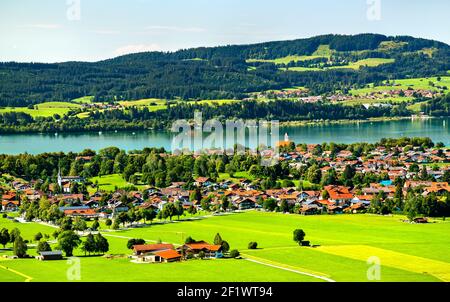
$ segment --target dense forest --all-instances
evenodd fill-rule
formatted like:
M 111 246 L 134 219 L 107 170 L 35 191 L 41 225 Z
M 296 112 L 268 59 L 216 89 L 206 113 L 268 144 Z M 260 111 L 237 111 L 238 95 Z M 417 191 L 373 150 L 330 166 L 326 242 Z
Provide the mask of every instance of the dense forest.
M 315 120 L 364 119 L 378 117 L 410 116 L 411 112 L 406 108 L 406 104 L 402 104 L 392 107 L 371 107 L 367 109 L 361 105 L 357 106 L 348 106 L 323 102 L 315 103 L 307 103 L 289 100 L 280 100 L 268 102 L 250 101 L 231 103 L 222 105 L 210 104 L 181 103 L 175 106 L 169 106 L 165 109 L 151 112 L 147 107 L 139 108 L 133 107 L 124 110 L 118 109 L 92 112 L 88 118 L 79 118 L 75 116 L 65 116 L 58 120 L 52 117 L 45 118 L 39 117 L 34 119 L 26 113 L 12 112 L 6 112 L 0 115 L 0 132 L 6 133 L 17 132 L 53 132 L 58 131 L 63 132 L 111 130 L 118 130 L 168 129 L 174 121 L 180 119 L 192 120 L 196 111 L 202 112 L 202 117 L 204 121 L 212 118 L 216 118 L 223 122 L 228 119 L 252 119 L 277 120 L 281 122 L 290 121 Z
M 450 68 L 450 46 L 440 42 L 403 36 L 391 37 L 374 34 L 361 34 L 356 36 L 334 35 L 324 35 L 306 39 L 272 42 L 249 45 L 242 45 L 188 49 L 168 53 L 162 52 L 150 52 L 127 55 L 95 63 L 77 62 L 56 63 L 52 64 L 4 62 L 0 64 L 0 106 L 11 106 L 22 107 L 46 101 L 68 101 L 91 94 L 98 101 L 149 98 L 213 99 L 232 98 L 241 99 L 251 92 L 297 86 L 306 86 L 316 95 L 393 78 L 422 77 L 445 74 Z M 352 61 L 373 57 L 394 59 L 394 63 L 381 65 L 377 67 L 365 67 L 358 70 L 342 69 L 302 72 L 281 70 L 273 63 L 257 64 L 250 69 L 247 59 L 274 59 L 292 55 L 312 55 L 320 45 L 328 45 L 336 60 Z M 381 47 L 384 41 L 394 45 L 389 48 Z M 432 50 L 432 55 L 427 54 L 424 50 Z

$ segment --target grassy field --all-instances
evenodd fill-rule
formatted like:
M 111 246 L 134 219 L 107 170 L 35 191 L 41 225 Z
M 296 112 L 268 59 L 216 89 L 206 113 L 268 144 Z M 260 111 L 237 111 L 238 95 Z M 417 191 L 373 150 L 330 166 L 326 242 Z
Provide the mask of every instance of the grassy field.
M 26 107 L 12 107 L 0 108 L 0 113 L 9 112 L 23 112 L 29 114 L 33 117 L 50 117 L 56 114 L 62 116 L 66 114 L 73 109 L 81 108 L 81 105 L 72 103 L 64 102 L 47 102 L 39 104 L 34 106 L 34 109 L 30 109 Z
M 357 70 L 361 68 L 362 67 L 375 67 L 383 64 L 387 64 L 395 62 L 395 60 L 394 59 L 374 58 L 369 58 L 367 59 L 359 60 L 355 62 L 351 62 L 346 66 L 340 66 L 330 67 L 330 69 L 337 69 L 348 68 Z
M 80 104 L 88 104 L 93 103 L 95 97 L 93 96 L 83 96 L 85 97 L 76 98 L 78 99 L 73 99 L 72 102 Z
M 145 281 L 150 282 L 175 282 L 192 281 L 196 282 L 207 281 L 246 281 L 301 282 L 314 281 L 314 278 L 242 260 L 195 260 L 179 263 L 153 264 L 136 264 L 125 258 L 107 259 L 100 257 L 80 257 L 80 282 L 96 281 L 109 282 L 141 282 Z M 31 259 L 27 260 L 0 261 L 0 278 L 1 282 L 14 281 L 25 281 L 27 276 L 32 281 L 60 282 L 69 281 L 67 274 L 70 265 L 66 261 L 46 262 Z M 12 269 L 25 275 L 13 274 Z M 2 269 L 2 265 L 10 269 Z
M 202 100 L 196 101 L 198 105 L 199 104 L 216 105 L 221 105 L 228 104 L 232 103 L 239 102 L 239 100 L 229 99 L 216 99 L 212 100 Z M 191 101 L 190 103 L 194 102 L 195 101 Z
M 424 78 L 400 79 L 393 80 L 396 86 L 390 86 L 386 85 L 378 86 L 374 87 L 372 83 L 369 87 L 358 89 L 352 89 L 349 93 L 353 95 L 361 95 L 368 94 L 374 92 L 397 90 L 401 89 L 405 90 L 410 87 L 414 89 L 433 90 L 435 91 L 439 89 L 435 86 L 445 86 L 450 87 L 450 76 L 443 76 L 439 82 L 436 77 Z M 434 85 L 429 85 L 431 81 Z
M 120 174 L 111 174 L 109 175 L 99 176 L 91 178 L 90 181 L 94 183 L 98 182 L 98 186 L 100 190 L 102 190 L 110 192 L 115 191 L 115 188 L 122 188 L 134 185 L 125 180 Z M 95 192 L 95 189 L 89 188 L 89 190 L 91 190 Z M 135 185 L 138 187 L 143 187 L 140 185 Z
M 280 70 L 289 71 L 305 72 L 306 71 L 321 71 L 333 69 L 349 69 L 358 70 L 362 67 L 375 67 L 383 64 L 387 64 L 392 63 L 396 60 L 393 59 L 375 58 L 371 58 L 367 59 L 359 60 L 355 62 L 350 62 L 349 64 L 341 66 L 336 66 L 321 68 L 312 67 L 314 68 L 305 67 L 296 67 L 284 68 L 280 68 Z
M 155 111 L 167 108 L 166 100 L 158 99 L 140 99 L 142 100 L 124 101 L 119 102 L 119 104 L 125 107 L 136 107 L 140 108 L 145 107 L 149 108 L 150 111 Z M 236 102 L 239 100 L 227 99 L 218 99 L 216 100 L 202 100 L 196 101 L 198 105 L 199 104 L 210 104 L 208 105 L 214 104 L 221 105 Z M 170 102 L 174 104 L 183 102 L 185 101 L 179 100 L 171 100 Z M 194 101 L 190 101 L 191 103 L 196 102 Z
M 299 187 L 300 183 L 300 181 L 302 182 L 302 187 L 304 190 L 308 190 L 313 188 L 314 184 L 306 180 L 298 180 L 293 180 L 293 182 L 297 188 Z
M 125 107 L 136 107 L 141 108 L 146 107 L 151 111 L 155 111 L 167 108 L 166 100 L 158 99 L 140 99 L 142 100 L 124 101 L 119 102 L 119 104 Z
M 248 63 L 260 62 L 269 63 L 273 63 L 279 65 L 287 64 L 291 62 L 295 62 L 311 60 L 324 57 L 325 56 L 315 55 L 301 55 L 303 56 L 295 55 L 289 55 L 291 56 L 287 56 L 275 59 L 265 59 L 267 60 L 261 59 L 249 59 L 245 61 Z
M 387 41 L 382 41 L 379 45 L 378 49 L 381 51 L 385 51 L 394 49 L 402 47 L 407 44 L 407 42 L 403 42 Z
M 297 215 L 251 211 L 247 212 L 193 219 L 169 223 L 158 223 L 142 228 L 134 228 L 102 233 L 107 237 L 110 244 L 110 253 L 118 256 L 113 259 L 105 259 L 101 257 L 80 257 L 81 261 L 82 281 L 100 280 L 105 281 L 277 281 L 323 281 L 318 278 L 328 278 L 338 281 L 368 281 L 367 272 L 371 265 L 366 261 L 372 256 L 378 257 L 381 265 L 381 281 L 450 281 L 450 255 L 447 250 L 450 243 L 450 222 L 438 220 L 434 223 L 423 225 L 404 223 L 401 216 L 351 215 L 337 215 L 303 216 Z M 180 263 L 155 265 L 135 264 L 119 255 L 129 254 L 125 245 L 128 238 L 143 238 L 149 241 L 161 240 L 181 245 L 189 235 L 198 240 L 213 241 L 214 236 L 218 231 L 229 243 L 232 249 L 237 248 L 247 260 L 212 260 L 204 261 L 196 260 Z M 32 278 L 32 281 L 63 281 L 68 266 L 65 261 L 41 262 L 34 260 L 4 260 L 0 264 Z M 0 217 L 0 226 L 12 228 L 11 224 L 19 226 L 26 240 L 39 230 L 51 234 L 53 228 L 35 224 L 15 224 Z M 292 239 L 292 230 L 302 228 L 306 234 L 306 239 L 319 246 L 315 248 L 299 247 Z M 0 280 L 10 281 L 19 277 L 4 269 L 0 269 Z M 258 242 L 258 250 L 248 250 L 247 246 L 250 241 Z M 83 256 L 82 251 L 76 251 L 75 256 Z M 299 272 L 313 275 L 307 277 Z
M 396 103 L 409 102 L 413 100 L 415 98 L 411 97 L 390 97 L 378 99 L 367 99 L 363 97 L 355 99 L 338 102 L 348 106 L 349 106 L 365 104 L 382 103 Z
M 262 59 L 250 59 L 246 60 L 247 63 L 262 62 L 268 63 L 273 63 L 279 65 L 287 64 L 291 62 L 307 61 L 319 58 L 328 58 L 331 56 L 332 52 L 329 46 L 330 45 L 320 45 L 316 51 L 311 55 L 291 55 L 275 59 L 270 59 L 266 60 Z
M 248 172 L 244 171 L 240 172 L 235 172 L 232 178 L 229 173 L 219 173 L 219 177 L 218 179 L 219 181 L 224 180 L 230 180 L 235 183 L 239 183 L 241 179 L 247 179 L 253 181 L 254 179 Z
M 426 101 L 422 102 L 420 102 L 407 106 L 407 109 L 411 110 L 417 113 L 421 111 L 421 105 L 424 104 L 429 103 Z

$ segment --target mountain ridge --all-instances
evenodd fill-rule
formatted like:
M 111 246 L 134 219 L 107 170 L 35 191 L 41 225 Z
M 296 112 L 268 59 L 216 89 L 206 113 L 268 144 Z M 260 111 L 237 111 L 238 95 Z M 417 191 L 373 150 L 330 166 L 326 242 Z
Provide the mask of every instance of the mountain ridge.
M 128 100 L 144 98 L 219 99 L 226 98 L 243 99 L 251 92 L 300 86 L 308 87 L 314 94 L 320 94 L 381 81 L 391 78 L 426 77 L 446 74 L 450 67 L 450 46 L 443 42 L 407 36 L 387 36 L 378 34 L 339 35 L 329 34 L 307 38 L 284 41 L 275 41 L 252 44 L 234 45 L 185 49 L 174 52 L 145 52 L 130 54 L 96 62 L 28 63 L 5 62 L 0 64 L 0 106 L 26 106 L 47 101 L 67 101 L 89 95 L 95 96 L 95 101 Z M 313 55 L 321 47 L 326 51 L 318 55 Z M 372 60 L 372 64 L 365 64 Z

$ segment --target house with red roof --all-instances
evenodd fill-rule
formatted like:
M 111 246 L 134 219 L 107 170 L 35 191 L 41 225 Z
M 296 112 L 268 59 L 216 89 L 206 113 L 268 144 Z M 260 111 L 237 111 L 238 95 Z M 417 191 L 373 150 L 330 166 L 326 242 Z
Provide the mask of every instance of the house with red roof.
M 222 249 L 222 245 L 213 245 L 208 243 L 204 241 L 199 241 L 192 243 L 188 243 L 184 245 L 183 245 L 181 249 L 185 250 L 187 252 L 191 252 L 195 255 L 197 255 L 202 251 L 204 252 L 207 257 L 213 257 L 218 253 L 220 253 Z
M 172 244 L 143 244 L 141 245 L 134 245 L 133 248 L 134 254 L 133 258 L 134 258 L 136 262 L 156 263 L 163 262 L 170 262 L 181 261 L 182 255 L 176 250 Z
M 327 192 L 329 196 L 329 200 L 333 202 L 337 205 L 340 205 L 347 204 L 353 199 L 354 195 L 350 192 L 348 188 L 344 186 L 339 186 L 332 185 L 328 186 L 323 187 Z
M 140 245 L 134 245 L 133 248 L 134 253 L 136 256 L 148 254 L 166 250 L 174 249 L 174 246 L 171 244 L 144 244 Z

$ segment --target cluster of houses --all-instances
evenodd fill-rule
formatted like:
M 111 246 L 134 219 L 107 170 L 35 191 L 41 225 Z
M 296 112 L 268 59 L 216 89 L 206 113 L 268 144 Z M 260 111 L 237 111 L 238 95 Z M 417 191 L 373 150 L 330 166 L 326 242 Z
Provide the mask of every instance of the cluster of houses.
M 260 208 L 265 199 L 272 198 L 280 205 L 284 202 L 297 207 L 299 213 L 304 214 L 355 212 L 366 210 L 370 205 L 371 200 L 381 192 L 387 198 L 393 198 L 396 189 L 393 183 L 396 178 L 406 179 L 403 189 L 405 196 L 408 188 L 422 187 L 424 196 L 433 193 L 450 192 L 449 184 L 441 180 L 445 172 L 450 169 L 450 165 L 440 165 L 438 169 L 433 169 L 433 163 L 443 163 L 450 162 L 450 151 L 442 149 L 394 148 L 378 147 L 362 157 L 357 157 L 350 151 L 344 149 L 333 156 L 329 150 L 317 155 L 316 145 L 308 145 L 306 150 L 298 148 L 294 151 L 281 154 L 279 160 L 287 162 L 292 169 L 299 169 L 313 159 L 320 163 L 322 176 L 332 168 L 338 173 L 343 172 L 346 166 L 352 166 L 356 172 L 361 174 L 372 173 L 386 176 L 381 183 L 372 183 L 367 187 L 355 189 L 343 186 L 326 186 L 321 190 L 303 190 L 295 187 L 266 190 L 260 189 L 258 181 L 251 181 L 247 179 L 215 181 L 207 177 L 197 177 L 194 184 L 201 189 L 202 197 L 209 197 L 211 206 L 218 209 L 226 196 L 230 210 L 242 210 Z M 16 211 L 22 202 L 38 200 L 44 196 L 53 204 L 57 204 L 66 216 L 90 218 L 110 218 L 122 212 L 129 211 L 130 202 L 133 207 L 161 211 L 166 203 L 180 202 L 186 210 L 194 207 L 198 210 L 202 210 L 201 202 L 189 199 L 193 191 L 186 190 L 183 182 L 175 182 L 166 188 L 149 187 L 140 191 L 130 191 L 118 190 L 110 194 L 98 191 L 86 196 L 82 194 L 74 194 L 65 189 L 62 194 L 34 190 L 34 181 L 13 180 L 8 188 L 1 188 L 2 211 Z M 411 165 L 425 165 L 427 172 L 436 181 L 417 181 L 418 169 L 411 169 Z M 65 177 L 58 175 L 58 182 L 64 188 L 70 188 L 71 183 L 84 181 L 79 177 Z M 122 200 L 126 194 L 126 205 Z M 289 144 L 289 140 L 281 143 Z
M 284 99 L 288 99 L 304 97 L 308 95 L 309 91 L 309 89 L 305 88 L 297 89 L 276 90 L 274 90 L 266 91 L 258 93 L 257 93 L 256 97 L 261 99 L 262 98 L 269 98 Z
M 436 90 L 420 89 L 414 89 L 411 88 L 407 89 L 389 89 L 377 91 L 374 91 L 360 95 L 354 95 L 338 93 L 325 97 L 320 95 L 314 96 L 308 96 L 309 90 L 307 89 L 296 89 L 276 91 L 268 91 L 257 94 L 257 98 L 262 98 L 291 99 L 296 99 L 305 103 L 316 103 L 325 100 L 336 103 L 339 102 L 349 101 L 363 98 L 369 100 L 383 100 L 390 97 L 396 97 L 400 96 L 407 97 L 415 97 L 434 98 L 442 95 L 442 93 Z M 384 103 L 374 104 L 372 101 L 370 104 L 366 104 L 366 109 L 373 106 L 392 106 L 389 104 Z
M 202 252 L 204 258 L 221 258 L 223 257 L 221 245 L 216 245 L 210 244 L 204 241 L 197 241 L 192 243 L 187 243 L 179 247 L 175 248 L 173 244 L 167 244 L 163 243 L 155 244 L 150 244 L 134 245 L 133 250 L 132 261 L 139 263 L 150 263 L 173 262 L 188 258 L 189 253 L 193 257 L 199 257 Z

